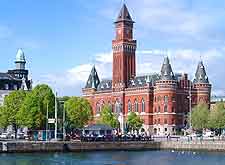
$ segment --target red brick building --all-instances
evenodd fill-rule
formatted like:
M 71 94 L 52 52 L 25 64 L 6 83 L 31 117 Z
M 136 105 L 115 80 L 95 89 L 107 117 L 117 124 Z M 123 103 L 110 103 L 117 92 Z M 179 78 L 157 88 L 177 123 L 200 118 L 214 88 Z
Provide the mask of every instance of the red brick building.
M 126 127 L 126 119 L 130 111 L 136 112 L 144 121 L 143 129 L 152 134 L 166 134 L 168 133 L 173 134 L 178 130 L 185 127 L 187 124 L 187 115 L 190 109 L 190 107 L 202 102 L 210 104 L 210 98 L 211 86 L 209 83 L 204 66 L 202 61 L 199 62 L 193 82 L 189 80 L 187 74 L 174 74 L 168 57 L 165 57 L 159 74 L 151 74 L 144 76 L 136 76 L 136 60 L 135 53 L 137 44 L 133 37 L 133 28 L 134 22 L 131 17 L 125 4 L 124 4 L 115 23 L 116 38 L 112 41 L 113 57 L 113 67 L 112 80 L 100 80 L 94 65 L 92 69 L 86 85 L 83 89 L 83 96 L 89 100 L 92 106 L 94 116 L 98 117 L 100 113 L 101 109 L 104 104 L 108 104 L 112 107 L 112 111 L 117 114 L 120 122 L 120 127 L 123 132 Z

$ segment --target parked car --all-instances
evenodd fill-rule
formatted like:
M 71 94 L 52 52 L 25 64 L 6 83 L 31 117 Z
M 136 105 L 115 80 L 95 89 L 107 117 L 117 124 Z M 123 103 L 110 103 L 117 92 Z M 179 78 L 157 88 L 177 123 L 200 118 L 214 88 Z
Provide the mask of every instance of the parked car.
M 208 131 L 203 133 L 203 137 L 214 137 L 215 135 L 215 133 L 211 131 Z
M 25 139 L 24 133 L 18 133 L 17 135 L 17 139 Z
M 10 137 L 9 133 L 2 133 L 0 136 L 1 139 L 6 139 L 10 138 Z

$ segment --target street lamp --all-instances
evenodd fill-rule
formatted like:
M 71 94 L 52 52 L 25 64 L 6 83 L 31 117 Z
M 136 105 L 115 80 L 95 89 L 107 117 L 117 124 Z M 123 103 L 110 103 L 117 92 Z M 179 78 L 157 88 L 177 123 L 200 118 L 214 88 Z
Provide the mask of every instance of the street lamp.
M 57 92 L 55 92 L 55 139 L 57 142 Z
M 63 107 L 62 105 L 63 109 L 63 142 L 65 139 L 65 133 L 66 135 L 65 126 L 65 113 L 64 102 L 66 101 L 62 100 L 59 102 L 62 103 Z
M 189 97 L 189 104 L 190 118 L 190 129 L 192 129 L 192 121 L 191 123 L 192 115 L 192 97 L 191 88 L 192 84 L 190 80 L 189 89 L 189 94 L 188 99 Z

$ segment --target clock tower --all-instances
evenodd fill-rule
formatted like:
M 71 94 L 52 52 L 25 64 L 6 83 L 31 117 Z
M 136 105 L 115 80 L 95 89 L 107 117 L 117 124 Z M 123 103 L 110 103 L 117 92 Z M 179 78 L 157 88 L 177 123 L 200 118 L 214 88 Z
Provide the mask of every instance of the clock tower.
M 131 17 L 125 4 L 123 4 L 122 8 L 116 21 L 115 20 L 116 35 L 115 40 L 112 41 L 113 55 L 113 75 L 112 86 L 114 89 L 117 88 L 123 88 L 127 87 L 127 83 L 128 81 L 136 76 L 136 63 L 135 58 L 136 44 L 136 40 L 133 40 L 133 26 L 134 22 Z

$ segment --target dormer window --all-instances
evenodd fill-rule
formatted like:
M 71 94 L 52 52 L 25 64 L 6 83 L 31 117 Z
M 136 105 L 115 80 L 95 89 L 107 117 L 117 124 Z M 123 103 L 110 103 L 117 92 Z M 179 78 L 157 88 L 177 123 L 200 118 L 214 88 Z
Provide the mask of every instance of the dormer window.
M 7 84 L 5 84 L 5 90 L 9 90 L 9 85 Z

